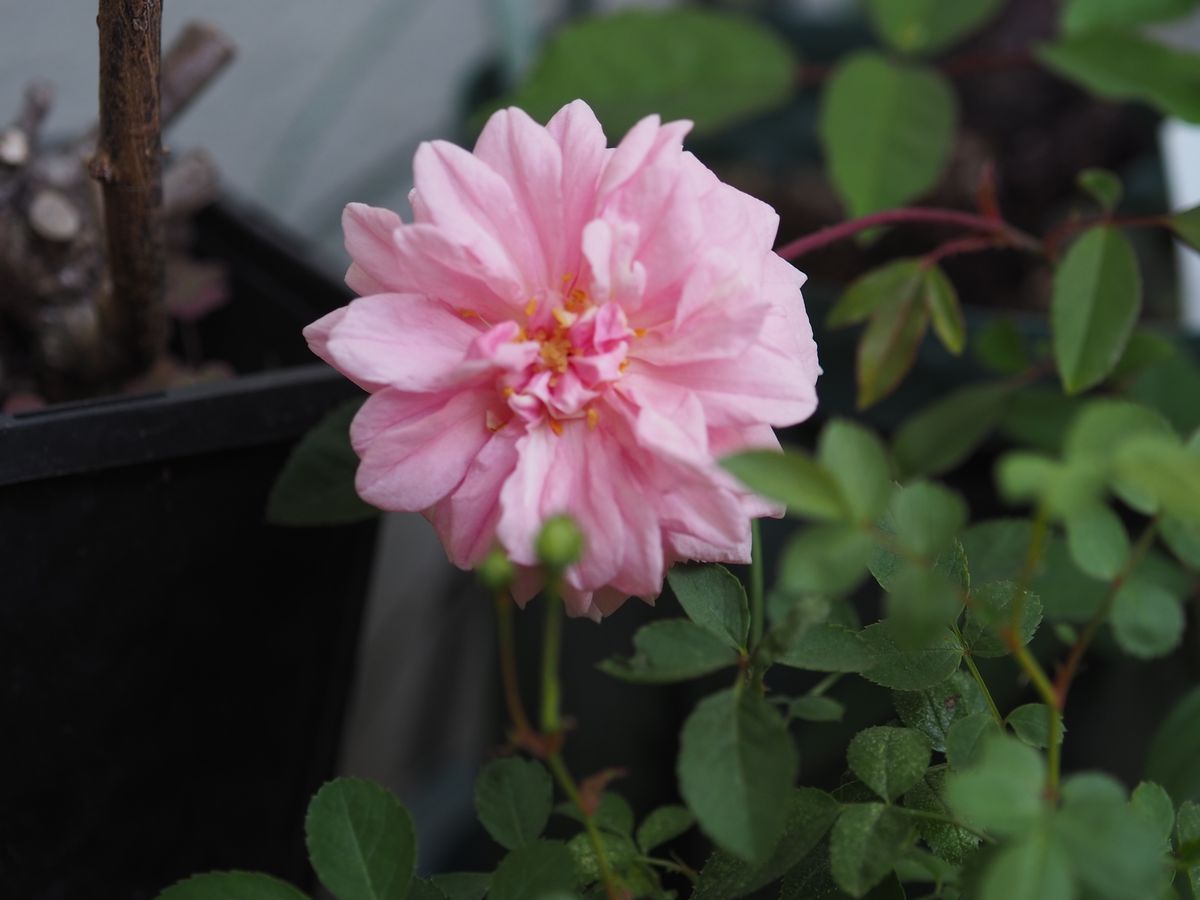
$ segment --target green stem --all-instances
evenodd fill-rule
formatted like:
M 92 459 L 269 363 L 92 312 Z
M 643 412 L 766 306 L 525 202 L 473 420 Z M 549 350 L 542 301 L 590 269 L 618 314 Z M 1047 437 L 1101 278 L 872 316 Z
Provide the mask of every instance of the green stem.
M 807 692 L 809 696 L 822 696 L 842 678 L 845 673 L 835 672 L 827 675 L 823 678 Z
M 1004 720 L 984 679 L 976 664 L 957 623 L 952 623 L 951 628 L 964 652 L 963 658 L 972 677 L 979 687 L 993 717 L 999 727 L 1004 729 Z
M 750 575 L 750 609 L 751 617 L 750 646 L 755 649 L 761 640 L 764 632 L 764 581 L 761 537 L 759 520 L 755 519 L 751 521 L 752 537 L 752 555 Z
M 698 882 L 699 875 L 694 869 L 676 862 L 655 857 L 643 856 L 639 856 L 637 861 L 647 865 L 658 867 L 682 875 L 694 884 Z
M 548 746 L 553 748 L 546 758 L 547 764 L 567 798 L 580 812 L 586 832 L 596 857 L 608 900 L 621 900 L 622 894 L 613 875 L 599 831 L 578 787 L 562 759 L 559 740 L 562 730 L 560 699 L 559 665 L 561 653 L 562 611 L 558 579 L 552 574 L 548 579 L 543 600 L 545 604 L 545 630 L 543 636 L 541 717 L 541 729 Z

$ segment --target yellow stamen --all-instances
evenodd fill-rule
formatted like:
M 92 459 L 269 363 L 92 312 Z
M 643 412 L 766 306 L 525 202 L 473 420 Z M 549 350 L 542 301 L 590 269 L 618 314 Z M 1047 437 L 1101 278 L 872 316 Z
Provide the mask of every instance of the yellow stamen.
M 647 332 L 647 328 L 634 328 L 634 334 L 636 338 L 642 338 L 646 336 Z
M 457 309 L 457 314 L 464 320 L 479 318 L 479 314 L 473 310 L 465 308 Z
M 556 307 L 552 310 L 552 314 L 560 326 L 567 329 L 573 322 L 572 317 L 562 307 Z
M 567 273 L 562 276 L 562 282 L 567 283 L 574 279 L 575 275 L 572 273 Z
M 619 365 L 619 372 L 624 373 L 628 367 L 631 362 L 627 359 L 621 361 Z
M 556 436 L 561 436 L 563 432 L 563 426 L 558 420 L 551 418 L 548 421 L 549 426 Z
M 514 342 L 520 343 L 528 341 L 528 337 L 524 327 L 519 327 L 516 337 L 514 338 Z
M 595 408 L 589 407 L 586 412 L 586 419 L 589 430 L 595 430 L 598 424 L 600 416 L 598 412 Z
M 485 425 L 489 431 L 496 432 L 505 426 L 508 420 L 502 420 L 492 411 L 488 410 L 485 415 Z
M 526 316 L 531 317 L 535 314 L 538 308 L 538 302 L 537 298 L 531 298 L 527 304 L 524 310 Z
M 510 398 L 515 394 L 515 390 L 512 386 L 507 386 L 503 388 L 502 394 L 506 398 Z

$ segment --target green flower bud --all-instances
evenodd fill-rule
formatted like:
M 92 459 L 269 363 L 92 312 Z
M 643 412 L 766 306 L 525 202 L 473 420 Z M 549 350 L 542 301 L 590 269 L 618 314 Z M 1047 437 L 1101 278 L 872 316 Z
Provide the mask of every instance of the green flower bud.
M 488 590 L 496 592 L 506 590 L 511 586 L 516 574 L 515 568 L 503 550 L 497 547 L 489 553 L 476 569 L 476 573 L 481 582 Z
M 536 549 L 539 560 L 544 567 L 557 571 L 565 569 L 581 557 L 584 547 L 584 537 L 574 522 L 568 515 L 558 515 L 548 519 L 543 526 L 537 538 Z

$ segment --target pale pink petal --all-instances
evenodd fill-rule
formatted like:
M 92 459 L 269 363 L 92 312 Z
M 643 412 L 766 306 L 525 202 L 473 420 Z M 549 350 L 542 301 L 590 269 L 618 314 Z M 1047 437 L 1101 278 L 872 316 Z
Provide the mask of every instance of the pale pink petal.
M 383 293 L 402 289 L 396 282 L 397 262 L 393 233 L 401 224 L 400 217 L 394 211 L 351 202 L 344 209 L 342 219 L 345 247 L 353 262 L 346 275 L 346 283 L 359 295 Z
M 388 388 L 371 395 L 351 424 L 351 441 L 361 460 L 356 479 L 356 489 L 365 500 L 385 510 L 421 511 L 441 500 L 459 484 L 471 463 L 492 434 L 486 424 L 487 412 L 495 407 L 494 391 L 485 389 L 443 394 L 411 394 Z
M 328 353 L 327 344 L 333 329 L 346 315 L 347 307 L 342 307 L 327 314 L 305 327 L 302 333 L 310 349 L 322 360 L 332 365 L 332 361 Z M 375 388 L 356 382 L 370 390 Z
M 560 262 L 566 269 L 561 275 L 578 274 L 581 264 L 579 257 L 579 241 L 584 227 L 594 214 L 598 184 L 607 157 L 606 142 L 602 127 L 589 106 L 581 100 L 577 100 L 564 107 L 547 123 L 546 130 L 560 145 L 563 164 L 562 202 L 563 231 L 568 253 Z
M 457 309 L 476 314 L 488 324 L 506 320 L 524 305 L 529 294 L 523 279 L 506 256 L 497 253 L 485 261 L 471 247 L 454 241 L 436 226 L 425 224 L 403 225 L 394 233 L 398 274 L 393 278 L 401 291 L 419 293 L 444 301 Z
M 625 185 L 636 173 L 655 162 L 662 153 L 671 151 L 680 152 L 684 138 L 691 129 L 693 123 L 686 121 L 677 121 L 663 125 L 659 116 L 651 114 L 635 124 L 608 157 L 598 188 L 599 202 L 603 203 L 609 194 Z
M 533 224 L 514 194 L 513 187 L 488 165 L 469 152 L 445 141 L 422 143 L 415 155 L 414 168 L 416 189 L 432 223 L 455 237 L 473 252 L 489 270 L 504 270 L 508 264 L 517 272 L 530 296 L 544 285 L 551 276 Z
M 494 113 L 488 120 L 475 145 L 474 155 L 488 165 L 508 184 L 532 227 L 547 266 L 546 277 L 566 274 L 569 232 L 565 231 L 564 164 L 561 146 L 546 128 L 541 127 L 523 111 L 517 108 L 507 108 Z M 575 245 L 577 249 L 579 232 L 575 232 Z
M 420 295 L 380 294 L 361 298 L 352 302 L 327 335 L 324 358 L 357 383 L 393 387 L 405 391 L 419 392 L 437 390 L 453 382 L 469 346 L 480 333 L 479 328 L 453 312 L 443 303 Z
M 495 544 L 495 530 L 500 514 L 500 489 L 517 464 L 516 444 L 522 433 L 514 422 L 494 433 L 471 463 L 461 483 L 443 500 L 430 511 L 430 518 L 439 535 L 452 563 L 462 568 L 471 568 L 478 565 Z

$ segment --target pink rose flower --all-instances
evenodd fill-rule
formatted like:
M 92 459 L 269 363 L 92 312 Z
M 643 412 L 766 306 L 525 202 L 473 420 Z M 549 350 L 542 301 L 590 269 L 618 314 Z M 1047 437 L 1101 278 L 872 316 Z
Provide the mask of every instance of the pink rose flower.
M 362 297 L 310 325 L 304 332 L 314 352 L 372 394 L 352 424 L 351 440 L 361 459 L 356 488 L 368 502 L 388 510 L 421 511 L 435 527 L 453 564 L 469 569 L 499 543 L 522 572 L 513 596 L 523 603 L 539 590 L 534 541 L 545 519 L 562 512 L 574 518 L 586 538 L 584 557 L 566 572 L 565 599 L 570 613 L 600 619 L 632 595 L 653 599 L 670 565 L 681 560 L 748 562 L 751 518 L 781 511 L 743 491 L 715 460 L 748 447 L 779 448 L 772 429 L 805 420 L 816 407 L 817 352 L 800 292 L 805 277 L 771 251 L 779 219 L 771 208 L 723 183 L 681 145 L 691 123 L 644 118 L 611 150 L 590 107 L 578 100 L 559 111 L 545 128 L 515 107 L 492 115 L 472 152 L 442 141 L 423 144 L 416 153 L 411 225 L 389 210 L 351 203 L 342 218 L 351 264 L 346 281 Z

